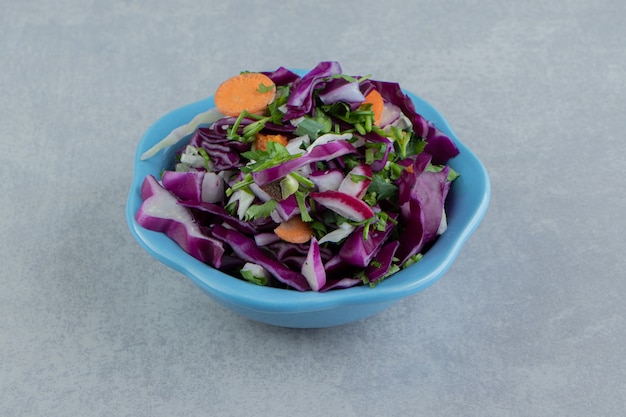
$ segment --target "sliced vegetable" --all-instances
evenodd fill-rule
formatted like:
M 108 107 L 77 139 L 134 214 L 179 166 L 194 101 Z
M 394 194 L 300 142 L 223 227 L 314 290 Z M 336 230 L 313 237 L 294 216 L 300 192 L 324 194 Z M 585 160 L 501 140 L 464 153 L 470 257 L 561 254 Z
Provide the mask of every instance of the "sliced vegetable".
M 377 90 L 373 89 L 365 96 L 365 103 L 371 104 L 371 109 L 374 114 L 374 125 L 380 126 L 385 105 L 381 94 Z
M 336 62 L 329 61 L 319 63 L 318 65 L 297 81 L 294 90 L 290 95 L 286 105 L 287 110 L 283 120 L 288 120 L 300 117 L 311 112 L 314 105 L 314 99 L 313 95 L 314 89 L 319 83 L 324 83 L 327 78 L 341 73 L 341 66 Z
M 379 120 L 376 124 L 382 128 L 386 127 L 397 121 L 401 117 L 402 113 L 400 109 L 397 105 L 391 103 L 385 102 Z
M 369 231 L 365 237 L 364 229 L 370 225 L 363 225 L 357 228 L 355 232 L 351 234 L 345 242 L 340 253 L 341 259 L 349 264 L 361 267 L 367 267 L 391 234 L 395 227 L 395 221 L 387 221 L 382 230 L 376 229 Z M 395 220 L 396 215 L 392 215 L 392 220 Z
M 412 214 L 407 217 L 403 217 L 399 222 L 402 226 L 402 231 L 399 238 L 401 244 L 397 251 L 397 255 L 400 265 L 404 265 L 412 257 L 419 254 L 426 242 L 424 238 L 424 215 L 419 203 L 416 199 L 411 199 L 407 204 L 407 211 Z
M 221 242 L 203 233 L 189 211 L 184 207 L 178 204 L 178 199 L 171 193 L 162 187 L 154 176 L 149 175 L 145 177 L 141 190 L 141 195 L 143 202 L 136 214 L 135 218 L 138 224 L 147 229 L 164 233 L 173 240 L 186 252 L 195 258 L 217 268 L 221 267 L 224 248 Z
M 326 274 L 322 260 L 318 241 L 313 237 L 311 240 L 308 253 L 305 261 L 302 266 L 301 271 L 313 291 L 318 291 L 326 284 Z
M 364 163 L 360 163 L 352 169 L 345 177 L 342 181 L 337 191 L 350 195 L 358 199 L 362 199 L 372 181 L 372 176 L 373 174 L 371 166 Z
M 250 262 L 246 262 L 240 271 L 243 278 L 249 281 L 258 285 L 266 285 L 271 278 L 271 274 L 262 266 L 258 264 Z
M 239 220 L 243 220 L 246 216 L 247 211 L 254 201 L 256 197 L 251 193 L 246 190 L 236 190 L 231 196 L 229 202 L 229 206 L 236 206 L 236 213 Z
M 245 165 L 248 161 L 241 155 L 251 149 L 251 143 L 242 142 L 237 140 L 230 140 L 225 132 L 218 134 L 211 128 L 198 128 L 191 138 L 189 144 L 197 148 L 204 149 L 210 160 L 215 171 L 235 170 L 240 168 Z
M 209 214 L 212 222 L 220 221 L 227 224 L 231 227 L 248 234 L 255 234 L 270 228 L 264 220 L 254 222 L 249 220 L 243 220 L 245 217 L 241 219 L 232 215 L 220 205 L 212 203 L 195 201 L 179 201 L 178 204 L 182 206 Z
M 292 243 L 304 243 L 309 241 L 313 236 L 313 231 L 310 225 L 306 223 L 299 217 L 293 217 L 288 220 L 280 223 L 273 232 L 283 240 Z
M 229 245 L 229 246 L 237 256 L 246 261 L 258 264 L 267 270 L 277 279 L 288 286 L 297 290 L 304 291 L 309 289 L 308 283 L 304 277 L 300 272 L 296 272 L 290 269 L 257 246 L 254 240 L 235 230 L 226 228 L 218 224 L 213 228 L 212 233 L 214 237 Z
M 370 262 L 365 272 L 366 283 L 373 284 L 383 279 L 392 271 L 394 256 L 400 245 L 400 241 L 392 241 L 384 245 L 377 254 L 375 258 L 376 262 Z
M 338 140 L 314 147 L 312 150 L 298 158 L 292 159 L 278 165 L 256 172 L 252 172 L 252 177 L 255 183 L 261 186 L 280 179 L 303 166 L 314 162 L 334 159 L 347 154 L 355 153 L 356 149 L 348 142 L 344 140 Z
M 171 146 L 177 145 L 182 139 L 191 134 L 201 125 L 213 123 L 224 116 L 216 109 L 210 109 L 205 112 L 201 113 L 196 116 L 188 123 L 173 130 L 162 140 L 141 155 L 140 159 L 145 160 L 150 158 L 155 155 L 161 150 Z
M 344 289 L 356 286 L 363 282 L 359 279 L 346 277 L 348 278 L 343 278 L 338 280 L 334 280 L 330 281 L 328 279 L 326 285 L 321 290 L 321 292 L 324 292 L 337 289 Z
M 225 182 L 223 177 L 213 172 L 206 172 L 203 179 L 202 184 L 202 192 L 201 197 L 202 201 L 212 203 L 217 203 L 223 201 L 225 197 Z
M 364 221 L 374 216 L 374 212 L 370 206 L 362 200 L 342 192 L 327 190 L 329 191 L 311 193 L 310 195 L 315 201 L 342 216 L 353 221 L 358 222 Z
M 281 222 L 286 221 L 290 219 L 296 215 L 301 213 L 300 207 L 298 203 L 298 200 L 294 194 L 292 194 L 278 203 L 275 209 L 276 213 L 278 216 L 277 222 Z
M 433 172 L 427 171 L 417 176 L 416 181 L 411 191 L 410 199 L 417 201 L 420 207 L 423 218 L 423 232 L 425 241 L 430 241 L 437 236 L 437 232 L 441 223 L 445 200 L 451 183 L 447 182 L 448 169 L 446 168 L 439 172 Z M 407 218 L 413 216 L 410 205 L 404 204 L 401 208 L 402 217 Z
M 346 222 L 341 224 L 338 228 L 324 235 L 319 241 L 320 244 L 328 242 L 332 242 L 336 243 L 340 242 L 352 234 L 356 227 Z
M 329 81 L 318 95 L 318 96 L 322 103 L 328 105 L 340 102 L 343 103 L 347 103 L 351 109 L 355 110 L 364 102 L 366 102 L 366 98 L 360 90 L 358 80 L 348 80 L 344 78 L 336 78 Z
M 313 172 L 309 175 L 309 179 L 314 182 L 317 189 L 321 192 L 329 190 L 337 191 L 339 187 L 344 179 L 344 175 L 342 169 L 330 169 L 332 170 L 317 171 Z
M 184 200 L 201 201 L 202 199 L 202 187 L 205 171 L 176 172 L 174 171 L 165 171 L 162 176 L 161 180 L 163 187 L 175 194 L 179 198 Z
M 272 72 L 263 72 L 263 74 L 267 76 L 278 86 L 287 86 L 292 83 L 300 79 L 300 76 L 293 72 L 283 67 L 279 67 L 278 69 Z
M 307 148 L 307 152 L 309 152 L 315 148 L 315 147 L 327 144 L 331 142 L 338 141 L 347 141 L 353 138 L 352 133 L 338 134 L 328 133 L 323 135 L 316 138 Z
M 253 114 L 263 112 L 274 98 L 276 91 L 276 87 L 273 81 L 267 76 L 261 73 L 247 73 L 247 72 L 232 77 L 220 84 L 215 92 L 214 99 L 215 105 L 218 111 L 227 116 L 239 116 L 243 111 Z
M 162 184 L 166 189 L 175 194 L 182 200 L 201 201 L 215 203 L 222 201 L 224 197 L 224 182 L 223 178 L 213 172 L 197 171 L 175 172 L 177 171 L 164 171 L 162 178 Z
M 432 155 L 435 164 L 444 164 L 459 153 L 458 149 L 451 139 L 423 117 L 415 111 L 415 107 L 409 96 L 404 93 L 398 83 L 369 80 L 365 81 L 371 83 L 375 89 L 380 92 L 381 96 L 387 101 L 399 107 L 402 112 L 411 121 L 412 127 L 415 132 L 419 137 L 428 139 L 425 151 Z
M 254 239 L 257 245 L 260 246 L 266 246 L 272 243 L 274 243 L 280 240 L 280 236 L 279 238 L 275 233 L 271 232 L 267 232 L 263 233 L 260 233 L 254 234 Z
M 288 143 L 288 139 L 285 135 L 281 134 L 271 134 L 257 133 L 255 136 L 255 140 L 254 144 L 256 149 L 261 150 L 267 150 L 267 142 L 269 141 L 281 144 L 281 145 L 286 146 Z

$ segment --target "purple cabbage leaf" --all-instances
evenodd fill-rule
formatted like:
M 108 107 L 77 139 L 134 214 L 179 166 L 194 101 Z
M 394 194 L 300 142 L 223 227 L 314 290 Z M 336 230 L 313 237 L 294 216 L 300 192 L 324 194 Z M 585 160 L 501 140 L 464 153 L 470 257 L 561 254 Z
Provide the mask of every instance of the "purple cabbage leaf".
M 154 176 L 149 175 L 144 178 L 141 189 L 141 196 L 143 201 L 135 217 L 138 224 L 147 229 L 164 233 L 173 240 L 186 252 L 195 258 L 216 268 L 220 268 L 222 264 L 222 257 L 225 251 L 222 242 L 204 234 L 188 209 L 180 205 L 177 197 L 161 186 Z

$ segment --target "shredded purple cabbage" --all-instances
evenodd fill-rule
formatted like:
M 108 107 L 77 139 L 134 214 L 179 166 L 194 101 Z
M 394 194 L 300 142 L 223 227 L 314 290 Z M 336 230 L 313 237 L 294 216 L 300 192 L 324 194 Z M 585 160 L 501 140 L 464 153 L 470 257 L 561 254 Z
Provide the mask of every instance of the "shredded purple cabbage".
M 343 140 L 338 140 L 321 145 L 315 147 L 309 152 L 300 157 L 266 169 L 252 174 L 255 183 L 261 186 L 280 179 L 292 172 L 308 164 L 313 163 L 318 161 L 335 159 L 348 154 L 353 153 L 357 150 L 348 142 Z
M 319 84 L 327 82 L 324 80 L 334 75 L 341 74 L 341 65 L 336 62 L 329 61 L 320 63 L 295 83 L 294 90 L 289 97 L 286 105 L 287 110 L 283 120 L 290 120 L 302 116 L 311 112 L 314 106 L 314 102 L 313 91 Z
M 298 290 L 303 291 L 309 289 L 308 283 L 302 274 L 288 268 L 282 263 L 277 260 L 269 253 L 259 248 L 253 239 L 235 230 L 226 228 L 218 224 L 212 229 L 212 235 L 225 243 L 241 258 L 247 261 L 261 265 L 270 272 L 277 279 L 283 283 Z
M 375 286 L 403 267 L 417 261 L 446 228 L 446 199 L 456 174 L 446 163 L 460 152 L 453 141 L 432 123 L 416 112 L 414 104 L 397 83 L 364 79 L 344 75 L 338 62 L 327 61 L 320 63 L 302 77 L 283 67 L 264 74 L 290 95 L 277 99 L 282 101 L 261 115 L 244 114 L 239 117 L 223 117 L 210 125 L 196 129 L 187 146 L 178 150 L 179 161 L 174 170 L 164 170 L 160 182 L 153 176 L 146 176 L 141 190 L 143 202 L 136 215 L 137 222 L 145 228 L 165 233 L 190 255 L 209 265 L 257 284 L 265 280 L 251 279 L 246 272 L 263 270 L 271 276 L 266 285 L 303 291 L 332 291 L 364 284 Z M 284 241 L 274 231 L 281 223 L 295 218 L 310 226 L 311 236 L 306 240 Z M 383 113 L 378 126 L 373 126 L 373 111 L 364 103 L 365 95 L 376 89 L 384 99 Z M 255 135 L 259 132 L 271 135 L 280 135 L 290 142 L 288 148 L 270 141 L 266 150 L 256 148 Z
M 451 139 L 423 117 L 415 111 L 415 107 L 409 96 L 404 93 L 398 83 L 371 80 L 367 80 L 363 83 L 370 84 L 368 88 L 376 89 L 383 97 L 387 101 L 399 107 L 404 114 L 409 118 L 412 123 L 415 133 L 422 138 L 429 139 L 424 151 L 433 155 L 433 163 L 438 164 L 444 164 L 459 153 L 458 149 Z
M 328 105 L 340 102 L 348 104 L 352 110 L 356 110 L 365 100 L 365 97 L 360 90 L 359 83 L 356 81 L 351 81 L 341 78 L 336 78 L 327 82 L 318 96 L 322 103 Z
M 189 144 L 194 147 L 204 149 L 207 153 L 213 165 L 214 170 L 219 171 L 235 169 L 243 166 L 248 162 L 241 157 L 242 153 L 250 150 L 252 144 L 228 139 L 225 134 L 221 134 L 217 133 L 217 127 L 210 128 L 198 128 L 192 137 Z
M 285 86 L 293 83 L 300 79 L 300 76 L 290 70 L 283 67 L 279 67 L 278 69 L 272 72 L 261 72 L 267 76 L 278 86 Z

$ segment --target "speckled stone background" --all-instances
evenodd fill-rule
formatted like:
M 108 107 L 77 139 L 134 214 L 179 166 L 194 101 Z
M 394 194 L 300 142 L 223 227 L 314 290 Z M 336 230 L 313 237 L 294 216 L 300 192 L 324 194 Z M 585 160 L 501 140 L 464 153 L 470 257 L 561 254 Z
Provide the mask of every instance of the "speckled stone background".
M 626 416 L 626 220 L 626 111 L 626 3 L 621 0 L 512 2 L 491 0 L 277 1 L 5 0 L 0 7 L 0 410 L 2 416 L 439 416 Z M 368 320 L 324 330 L 292 330 L 267 326 L 241 318 L 211 301 L 188 279 L 152 259 L 130 236 L 124 214 L 136 143 L 152 122 L 172 109 L 211 95 L 220 81 L 241 70 L 270 70 L 280 66 L 308 68 L 323 60 L 339 60 L 347 73 L 368 73 L 380 79 L 397 81 L 441 110 L 462 140 L 482 159 L 492 178 L 492 201 L 487 215 L 448 273 L 437 284 Z

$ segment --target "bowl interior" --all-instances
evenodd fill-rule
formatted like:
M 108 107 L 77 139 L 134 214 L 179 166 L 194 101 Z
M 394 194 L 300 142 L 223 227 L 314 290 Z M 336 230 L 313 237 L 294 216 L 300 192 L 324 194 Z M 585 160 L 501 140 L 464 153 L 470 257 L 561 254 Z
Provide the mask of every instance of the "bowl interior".
M 406 92 L 413 99 L 417 111 L 454 140 L 461 153 L 449 162 L 450 166 L 462 175 L 453 182 L 447 201 L 448 228 L 426 253 L 421 261 L 395 274 L 372 289 L 367 286 L 361 286 L 321 293 L 290 290 L 258 286 L 223 273 L 197 260 L 183 251 L 177 244 L 164 234 L 144 229 L 135 222 L 135 214 L 141 205 L 140 188 L 145 176 L 151 174 L 158 177 L 163 169 L 172 167 L 175 151 L 191 137 L 184 138 L 178 145 L 161 151 L 148 160 L 140 160 L 141 154 L 165 137 L 175 128 L 187 123 L 197 114 L 214 107 L 212 97 L 184 106 L 169 113 L 158 120 L 146 132 L 138 144 L 135 160 L 133 181 L 129 192 L 126 210 L 127 221 L 132 234 L 145 250 L 164 264 L 186 275 L 213 298 L 227 304 L 239 305 L 254 311 L 275 313 L 317 311 L 330 309 L 338 306 L 389 303 L 417 292 L 432 284 L 449 268 L 465 242 L 477 227 L 486 212 L 490 196 L 490 182 L 483 164 L 456 136 L 447 122 L 439 112 L 416 95 Z

